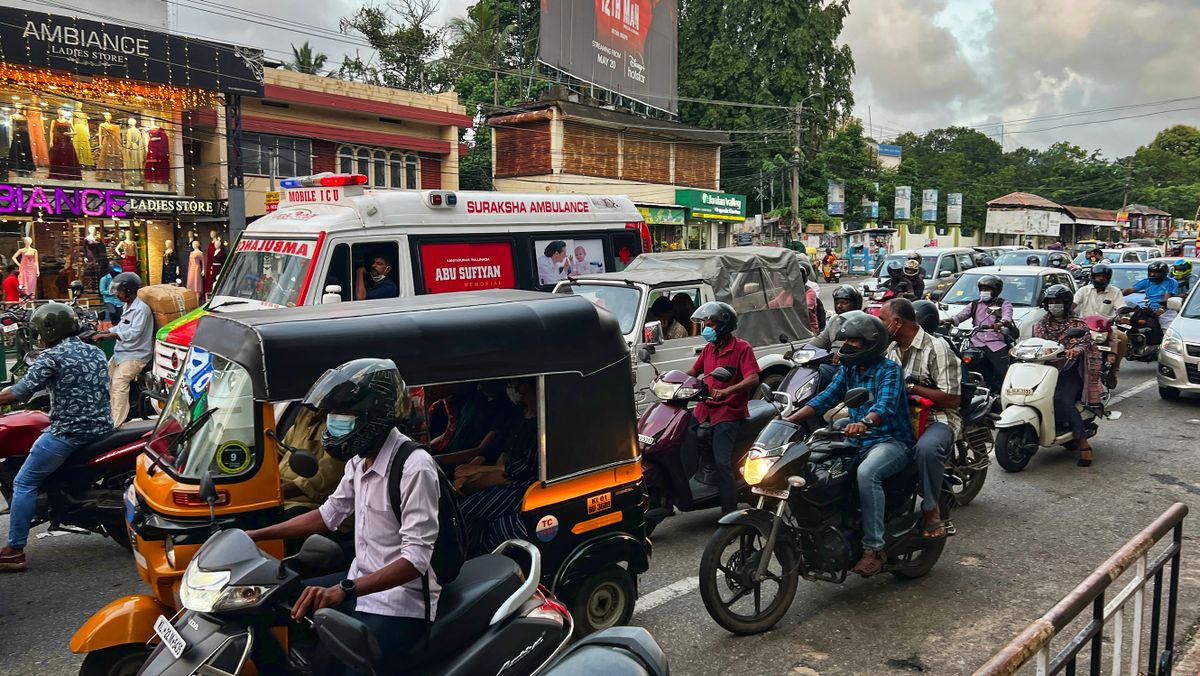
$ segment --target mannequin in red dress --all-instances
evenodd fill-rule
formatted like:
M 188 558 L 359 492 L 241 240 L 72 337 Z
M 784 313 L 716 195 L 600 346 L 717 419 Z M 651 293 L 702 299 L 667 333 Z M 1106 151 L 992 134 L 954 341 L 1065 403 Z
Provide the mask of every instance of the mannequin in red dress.
M 170 153 L 168 136 L 166 131 L 158 127 L 154 121 L 150 121 L 145 133 L 146 147 L 146 153 L 144 165 L 144 182 L 151 183 L 170 184 Z
M 203 270 L 204 284 L 204 290 L 206 294 L 210 294 L 212 290 L 215 279 L 212 268 L 212 263 L 218 238 L 218 233 L 214 230 L 210 230 L 210 238 L 205 257 L 206 264 Z

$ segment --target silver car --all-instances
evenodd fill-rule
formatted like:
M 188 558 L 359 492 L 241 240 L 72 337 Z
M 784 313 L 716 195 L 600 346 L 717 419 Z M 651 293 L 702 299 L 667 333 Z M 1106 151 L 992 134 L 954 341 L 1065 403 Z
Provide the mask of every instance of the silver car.
M 1200 296 L 1193 290 L 1186 299 L 1177 297 L 1167 300 L 1168 310 L 1176 310 L 1179 314 L 1165 331 L 1158 355 L 1158 390 L 1161 397 L 1167 400 L 1177 400 L 1181 394 L 1200 392 Z

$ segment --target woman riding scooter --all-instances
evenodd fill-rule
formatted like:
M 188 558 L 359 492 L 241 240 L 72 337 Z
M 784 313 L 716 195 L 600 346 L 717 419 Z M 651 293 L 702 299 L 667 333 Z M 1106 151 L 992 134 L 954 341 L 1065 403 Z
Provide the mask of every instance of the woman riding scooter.
M 1041 305 L 1048 313 L 1033 326 L 1033 336 L 1058 342 L 1066 348 L 1066 361 L 1060 367 L 1060 373 L 1054 396 L 1055 425 L 1060 428 L 1069 426 L 1073 435 L 1073 446 L 1079 450 L 1078 465 L 1084 468 L 1092 464 L 1092 450 L 1086 436 L 1085 424 L 1076 406 L 1081 399 L 1089 405 L 1098 404 L 1100 397 L 1099 384 L 1100 356 L 1085 322 L 1070 315 L 1075 296 L 1066 285 L 1054 284 L 1045 291 Z M 1083 335 L 1075 339 L 1067 335 L 1074 327 L 1083 329 Z

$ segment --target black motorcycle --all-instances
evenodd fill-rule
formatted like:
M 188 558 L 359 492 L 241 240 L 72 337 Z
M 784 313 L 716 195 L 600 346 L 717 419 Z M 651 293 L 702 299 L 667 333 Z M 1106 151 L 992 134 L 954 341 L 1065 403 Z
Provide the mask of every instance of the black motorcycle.
M 1147 304 L 1141 305 L 1126 305 L 1119 309 L 1115 327 L 1127 335 L 1129 342 L 1127 359 L 1132 361 L 1153 362 L 1157 361 L 1159 348 L 1163 337 L 1160 318 Z
M 842 583 L 861 554 L 862 526 L 855 482 L 859 449 L 837 426 L 816 431 L 806 444 L 802 428 L 785 420 L 775 420 L 759 435 L 741 470 L 759 501 L 756 507 L 727 514 L 705 547 L 700 564 L 700 592 L 707 611 L 720 626 L 737 634 L 753 634 L 769 630 L 785 615 L 795 595 L 799 578 Z M 918 475 L 913 465 L 884 481 L 886 499 L 885 520 L 884 570 L 900 578 L 918 578 L 928 573 L 939 559 L 947 540 L 923 538 Z M 847 392 L 845 405 L 853 408 L 870 402 L 871 394 L 861 387 Z M 947 519 L 954 499 L 945 485 L 939 501 L 943 520 Z

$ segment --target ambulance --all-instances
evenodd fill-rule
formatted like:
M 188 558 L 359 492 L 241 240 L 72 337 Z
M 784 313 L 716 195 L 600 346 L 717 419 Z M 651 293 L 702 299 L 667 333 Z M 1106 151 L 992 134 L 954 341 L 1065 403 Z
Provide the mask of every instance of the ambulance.
M 235 244 L 207 301 L 194 311 L 161 328 L 156 336 L 153 370 L 147 385 L 161 395 L 173 385 L 199 320 L 205 314 L 354 301 L 375 285 L 401 296 L 497 288 L 513 288 L 551 291 L 559 280 L 580 275 L 620 271 L 650 245 L 649 231 L 641 214 L 628 197 L 555 194 L 526 194 L 440 190 L 392 191 L 365 189 L 365 174 L 326 174 L 284 180 L 278 209 L 250 223 Z M 384 269 L 390 283 L 375 279 Z

